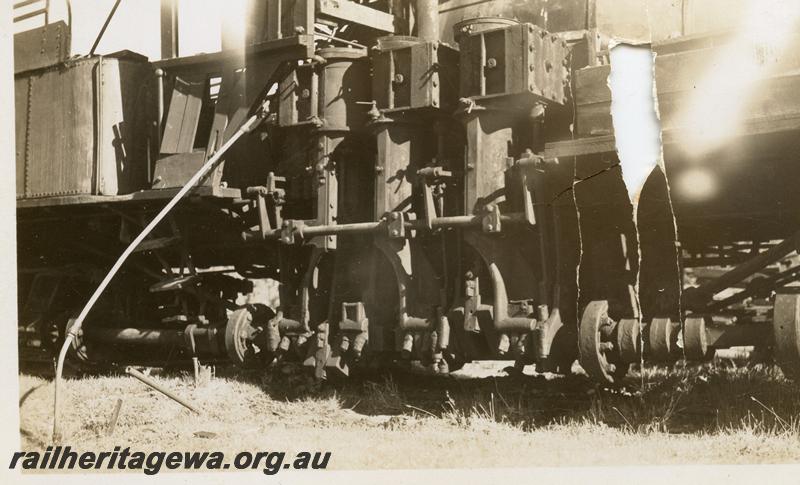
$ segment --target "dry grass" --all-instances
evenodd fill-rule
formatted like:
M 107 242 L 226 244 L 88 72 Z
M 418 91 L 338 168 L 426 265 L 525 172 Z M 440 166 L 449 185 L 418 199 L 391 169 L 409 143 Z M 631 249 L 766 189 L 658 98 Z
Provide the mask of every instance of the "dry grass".
M 598 389 L 581 376 L 547 381 L 543 378 L 502 376 L 468 380 L 403 374 L 383 374 L 314 386 L 291 374 L 220 376 L 207 386 L 196 390 L 187 376 L 176 372 L 156 378 L 204 410 L 200 418 L 135 380 L 121 375 L 69 380 L 67 384 L 64 412 L 66 442 L 81 449 L 110 449 L 119 444 L 142 450 L 221 450 L 230 453 L 245 450 L 332 450 L 332 469 L 404 468 L 701 463 L 771 463 L 800 461 L 800 387 L 784 379 L 779 370 L 761 365 L 739 368 L 710 365 L 700 368 L 650 368 L 632 375 L 625 391 Z M 21 428 L 24 449 L 40 448 L 47 443 L 51 425 L 52 383 L 40 377 L 21 375 Z M 114 436 L 105 436 L 106 426 L 117 398 L 125 400 Z

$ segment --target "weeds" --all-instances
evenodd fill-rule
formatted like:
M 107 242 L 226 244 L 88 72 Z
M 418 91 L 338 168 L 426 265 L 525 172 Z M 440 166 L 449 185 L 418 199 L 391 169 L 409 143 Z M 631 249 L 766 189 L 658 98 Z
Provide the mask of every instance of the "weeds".
M 800 386 L 783 378 L 779 370 L 767 365 L 732 366 L 713 363 L 700 367 L 671 368 L 648 366 L 630 373 L 625 389 L 603 389 L 581 376 L 546 381 L 535 377 L 493 377 L 469 380 L 401 374 L 366 376 L 298 389 L 299 376 L 286 374 L 218 376 L 206 390 L 193 388 L 186 377 L 162 375 L 206 407 L 209 421 L 201 426 L 221 433 L 232 422 L 296 429 L 377 429 L 414 434 L 448 436 L 452 433 L 512 433 L 522 441 L 539 433 L 557 433 L 578 438 L 587 433 L 617 433 L 628 438 L 667 435 L 685 435 L 706 439 L 737 436 L 758 441 L 774 438 L 800 444 Z M 124 376 L 74 380 L 68 388 L 80 408 L 81 419 L 71 424 L 73 435 L 89 441 L 102 440 L 109 400 L 125 395 L 127 405 L 119 423 L 122 430 L 144 430 L 143 425 L 176 436 L 184 435 L 182 411 L 168 403 L 158 407 L 158 397 L 135 387 L 130 389 Z M 45 380 L 21 377 L 38 390 L 21 403 L 25 441 L 34 444 L 45 441 L 52 394 Z M 156 436 L 143 435 L 142 441 L 153 442 Z M 194 421 L 186 421 L 192 432 L 196 431 Z

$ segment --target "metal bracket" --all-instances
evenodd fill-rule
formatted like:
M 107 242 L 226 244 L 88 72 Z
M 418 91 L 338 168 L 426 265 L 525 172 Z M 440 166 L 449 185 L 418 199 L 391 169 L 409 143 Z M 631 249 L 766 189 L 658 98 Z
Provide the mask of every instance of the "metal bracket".
M 305 223 L 303 220 L 294 220 L 290 219 L 288 220 L 284 220 L 281 230 L 281 235 L 280 239 L 282 243 L 289 245 L 295 243 L 296 235 L 302 238 L 302 234 Z
M 356 302 L 352 303 L 342 302 L 342 318 L 339 324 L 339 328 L 340 332 L 346 332 L 349 334 L 354 334 L 351 342 L 350 335 L 343 334 L 341 337 L 341 344 L 340 349 L 343 353 L 351 350 L 358 358 L 360 356 L 364 346 L 368 340 L 368 326 L 369 322 L 364 307 L 363 302 Z
M 389 238 L 400 239 L 405 238 L 406 234 L 405 229 L 405 214 L 402 212 L 390 212 L 387 217 L 387 233 Z
M 191 355 L 196 355 L 196 344 L 194 336 L 194 332 L 197 327 L 197 324 L 191 324 L 187 325 L 184 331 L 184 335 L 187 347 L 190 351 Z
M 265 186 L 258 186 L 248 187 L 246 190 L 247 195 L 255 199 L 257 205 L 259 224 L 259 233 L 262 239 L 265 239 L 268 232 L 275 228 L 270 221 L 270 213 L 276 222 L 276 226 L 280 226 L 282 222 L 279 208 L 283 205 L 285 193 L 283 189 L 277 188 L 277 182 L 285 182 L 285 177 L 276 177 L 273 172 L 269 172 L 267 176 L 267 182 Z
M 329 344 L 329 334 L 330 332 L 328 323 L 322 323 L 317 326 L 314 356 L 315 377 L 318 379 L 324 379 L 326 376 L 325 367 L 331 355 L 331 348 Z
M 519 171 L 521 186 L 523 196 L 524 212 L 526 221 L 532 225 L 536 225 L 536 218 L 534 208 L 533 197 L 528 186 L 529 174 L 529 170 L 537 170 L 544 162 L 544 158 L 531 152 L 527 149 L 522 158 L 515 161 L 512 160 L 508 169 L 517 168 Z
M 418 170 L 417 173 L 423 180 L 422 186 L 424 194 L 424 216 L 427 229 L 433 229 L 433 221 L 438 215 L 441 216 L 441 209 L 437 212 L 436 202 L 442 200 L 445 183 L 445 179 L 452 178 L 452 172 L 445 170 L 440 166 L 430 166 Z M 437 192 L 435 195 L 434 190 Z
M 482 220 L 482 230 L 486 233 L 498 233 L 502 231 L 501 222 L 501 216 L 498 204 L 491 204 L 486 206 L 486 214 L 483 215 Z

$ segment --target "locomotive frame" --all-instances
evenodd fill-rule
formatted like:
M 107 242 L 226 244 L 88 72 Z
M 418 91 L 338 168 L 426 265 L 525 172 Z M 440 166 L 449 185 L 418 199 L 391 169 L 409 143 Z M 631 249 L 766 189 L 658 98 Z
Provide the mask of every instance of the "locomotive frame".
M 749 196 L 764 223 L 757 231 L 746 220 L 689 214 L 696 206 L 669 190 L 670 169 L 680 166 L 681 125 L 664 131 L 665 169 L 655 169 L 641 192 L 635 214 L 622 179 L 610 118 L 607 39 L 593 17 L 596 2 L 550 2 L 565 15 L 552 19 L 503 1 L 478 14 L 456 1 L 449 10 L 430 0 L 363 3 L 305 0 L 256 2 L 248 17 L 246 48 L 178 58 L 175 3 L 164 0 L 162 11 L 162 60 L 151 63 L 129 52 L 70 60 L 67 24 L 58 23 L 17 35 L 16 93 L 20 339 L 21 358 L 53 358 L 83 302 L 122 249 L 258 109 L 263 121 L 234 145 L 132 256 L 72 340 L 72 358 L 85 363 L 161 362 L 194 357 L 255 368 L 286 361 L 303 362 L 320 378 L 390 361 L 445 374 L 474 359 L 510 359 L 518 371 L 532 363 L 540 371 L 568 372 L 576 359 L 598 383 L 618 383 L 632 363 L 709 359 L 717 349 L 746 344 L 771 349 L 788 376 L 800 367 L 800 295 L 791 289 L 799 274 L 796 266 L 754 279 L 764 268 L 781 261 L 797 248 L 798 221 L 791 216 L 774 219 L 763 195 Z M 785 156 L 795 147 L 797 110 L 750 119 L 735 142 L 746 165 L 770 160 L 777 174 L 792 178 Z M 675 75 L 682 61 L 716 46 L 720 35 L 701 35 L 656 44 L 665 61 L 656 61 L 656 78 Z M 682 268 L 684 266 L 734 265 L 700 287 L 683 292 Z M 251 292 L 255 280 L 279 281 L 278 304 Z M 756 295 L 774 307 L 766 317 L 732 307 Z M 713 296 L 748 279 L 746 290 L 716 301 Z M 714 221 L 726 230 L 703 229 Z M 779 202 L 792 203 L 790 188 Z M 453 42 L 442 29 L 453 26 Z M 674 95 L 659 90 L 660 101 Z

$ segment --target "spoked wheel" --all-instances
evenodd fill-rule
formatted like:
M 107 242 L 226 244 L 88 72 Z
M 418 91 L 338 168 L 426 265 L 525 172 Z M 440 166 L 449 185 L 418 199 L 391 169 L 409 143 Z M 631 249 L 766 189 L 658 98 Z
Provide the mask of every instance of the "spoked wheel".
M 579 342 L 580 364 L 593 380 L 606 384 L 615 384 L 620 382 L 627 372 L 629 366 L 621 359 L 618 338 L 618 324 L 608 316 L 608 302 L 604 300 L 590 302 L 584 311 L 582 316 L 579 334 Z M 631 332 L 625 332 L 628 337 Z
M 800 378 L 800 294 L 778 294 L 775 299 L 773 320 L 774 354 L 777 362 L 786 376 L 796 381 Z
M 225 336 L 225 344 L 227 355 L 235 365 L 245 368 L 253 368 L 266 361 L 269 352 L 267 348 L 268 340 L 268 323 L 274 314 L 268 307 L 260 305 L 249 305 L 233 312 L 227 321 Z

